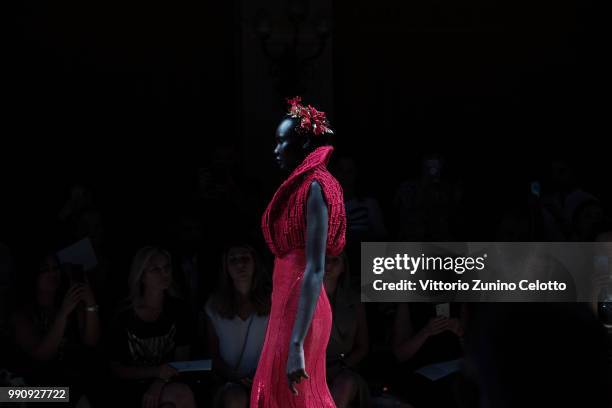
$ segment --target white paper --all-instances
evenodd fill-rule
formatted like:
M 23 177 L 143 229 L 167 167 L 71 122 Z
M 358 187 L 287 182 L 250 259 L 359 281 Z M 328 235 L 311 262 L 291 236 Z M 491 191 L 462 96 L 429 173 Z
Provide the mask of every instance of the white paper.
M 205 360 L 198 360 L 186 361 L 172 362 L 168 364 L 175 368 L 180 372 L 199 371 L 210 371 L 212 367 L 212 361 L 209 359 Z
M 85 271 L 91 270 L 97 266 L 97 259 L 93 247 L 89 238 L 85 238 L 58 252 L 57 255 L 60 263 L 65 264 L 69 263 L 71 264 L 82 265 Z
M 462 359 L 454 360 L 428 365 L 415 370 L 415 373 L 419 374 L 431 380 L 432 381 L 436 381 L 449 375 L 460 370 L 462 363 Z

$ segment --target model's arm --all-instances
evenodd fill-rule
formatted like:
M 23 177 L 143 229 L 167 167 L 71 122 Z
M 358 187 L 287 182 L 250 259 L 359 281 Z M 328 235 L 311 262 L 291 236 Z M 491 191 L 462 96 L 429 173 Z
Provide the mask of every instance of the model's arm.
M 325 255 L 327 242 L 328 222 L 327 206 L 323 197 L 321 186 L 315 181 L 311 184 L 307 202 L 306 217 L 307 228 L 306 233 L 306 264 L 301 286 L 300 297 L 298 303 L 298 307 L 289 347 L 289 352 L 287 364 L 287 373 L 291 390 L 297 395 L 295 383 L 299 383 L 302 378 L 308 378 L 305 368 L 305 362 L 303 348 L 303 343 L 309 328 L 321 292 L 325 268 Z

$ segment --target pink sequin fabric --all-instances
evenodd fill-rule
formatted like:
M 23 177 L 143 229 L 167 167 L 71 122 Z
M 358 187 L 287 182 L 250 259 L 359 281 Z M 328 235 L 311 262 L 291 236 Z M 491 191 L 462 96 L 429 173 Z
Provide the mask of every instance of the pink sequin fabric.
M 306 204 L 311 183 L 315 180 L 321 185 L 328 212 L 327 252 L 332 255 L 339 255 L 345 244 L 346 219 L 342 191 L 338 182 L 328 171 L 326 167 L 333 150 L 332 146 L 322 146 L 311 152 L 279 188 L 272 199 L 262 218 L 262 230 L 268 246 L 275 256 L 273 279 L 272 306 L 264 344 L 255 376 L 253 380 L 250 408 L 327 408 L 335 406 L 326 382 L 326 349 L 329 339 L 332 321 L 331 308 L 325 290 L 321 291 L 310 327 L 304 342 L 305 368 L 310 378 L 297 384 L 298 395 L 291 394 L 286 374 L 288 348 L 297 310 L 305 264 Z

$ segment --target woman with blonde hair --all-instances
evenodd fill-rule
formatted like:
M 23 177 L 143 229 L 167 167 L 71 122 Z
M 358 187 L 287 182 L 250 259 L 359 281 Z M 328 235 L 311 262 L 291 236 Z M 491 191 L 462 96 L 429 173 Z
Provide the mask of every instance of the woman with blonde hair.
M 189 360 L 192 323 L 188 306 L 178 298 L 173 283 L 170 253 L 160 248 L 148 246 L 139 250 L 133 260 L 128 280 L 129 294 L 116 316 L 112 332 L 111 347 L 111 368 L 116 377 L 121 380 L 124 390 L 119 395 L 128 399 L 131 405 L 147 408 L 168 407 L 196 407 L 192 390 L 187 385 L 175 380 L 178 372 L 169 362 Z

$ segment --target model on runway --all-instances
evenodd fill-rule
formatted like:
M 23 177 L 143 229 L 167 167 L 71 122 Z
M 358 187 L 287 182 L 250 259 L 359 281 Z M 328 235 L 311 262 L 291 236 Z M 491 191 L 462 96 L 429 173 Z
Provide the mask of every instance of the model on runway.
M 301 98 L 288 99 L 290 109 L 277 128 L 275 154 L 278 165 L 290 174 L 275 193 L 262 218 L 262 230 L 267 243 L 275 257 L 271 311 L 262 352 L 253 382 L 250 407 L 255 408 L 287 408 L 291 407 L 308 408 L 336 407 L 326 383 L 326 349 L 329 339 L 332 321 L 331 309 L 326 293 L 322 288 L 326 253 L 335 256 L 340 254 L 345 244 L 346 221 L 341 186 L 326 168 L 333 150 L 328 139 L 332 133 L 324 112 L 317 111 L 314 107 L 301 105 Z

